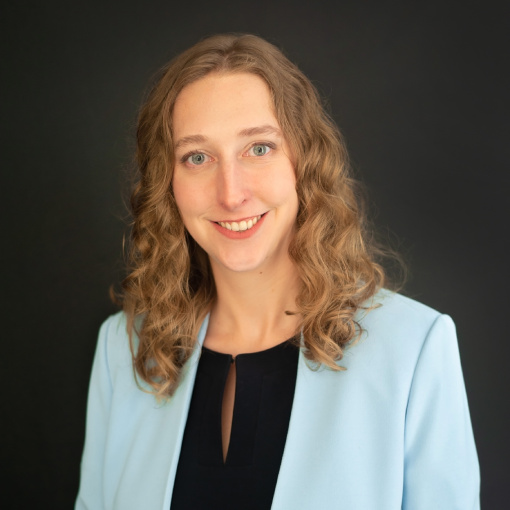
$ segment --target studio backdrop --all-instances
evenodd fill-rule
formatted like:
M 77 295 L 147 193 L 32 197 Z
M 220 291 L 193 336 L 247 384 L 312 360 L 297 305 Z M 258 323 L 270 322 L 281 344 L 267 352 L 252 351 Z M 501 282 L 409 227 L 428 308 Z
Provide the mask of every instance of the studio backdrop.
M 508 133 L 507 16 L 491 1 L 472 6 L 451 0 L 426 2 L 219 2 L 13 2 L 3 7 L 1 34 L 2 90 L 2 276 L 2 475 L 4 508 L 71 508 L 76 497 L 84 436 L 87 388 L 99 324 L 115 310 L 107 291 L 124 277 L 122 240 L 129 222 L 126 200 L 132 168 L 137 112 L 153 76 L 170 58 L 204 36 L 224 32 L 246 32 L 260 35 L 278 46 L 314 81 L 346 139 L 356 177 L 365 183 L 370 199 L 370 213 L 382 236 L 404 256 L 410 271 L 403 293 L 453 317 L 457 326 L 461 357 L 482 474 L 482 508 L 505 509 L 509 472 L 509 376 L 507 243 L 509 211 Z

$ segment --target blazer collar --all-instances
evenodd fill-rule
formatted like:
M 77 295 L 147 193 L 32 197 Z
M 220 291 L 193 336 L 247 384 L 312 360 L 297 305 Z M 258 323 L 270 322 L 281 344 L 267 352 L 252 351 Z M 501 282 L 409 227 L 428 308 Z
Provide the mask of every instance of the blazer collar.
M 301 349 L 299 359 L 294 398 L 287 437 L 272 505 L 272 510 L 291 508 L 288 487 L 295 486 L 294 478 L 299 470 L 306 477 L 309 473 L 307 459 L 308 451 L 304 447 L 306 443 L 313 445 L 314 441 L 320 441 L 320 438 L 308 436 L 306 428 L 310 423 L 309 417 L 310 413 L 311 395 L 320 395 L 321 379 L 317 374 L 324 369 L 312 370 Z M 169 400 L 167 410 L 168 430 L 172 431 L 172 441 L 173 445 L 166 493 L 164 500 L 164 510 L 169 509 L 171 502 L 171 497 L 180 454 L 181 445 L 192 395 L 201 349 L 206 335 L 209 319 L 209 313 L 205 318 L 198 334 L 197 345 L 195 350 L 183 369 L 181 382 L 173 397 Z
M 172 492 L 180 454 L 182 440 L 185 428 L 195 380 L 201 350 L 205 337 L 209 321 L 209 313 L 205 318 L 199 331 L 197 345 L 192 355 L 188 361 L 184 366 L 181 375 L 181 381 L 175 393 L 167 403 L 166 410 L 167 429 L 171 435 L 169 439 L 171 443 L 171 458 L 164 500 L 163 510 L 170 508 Z

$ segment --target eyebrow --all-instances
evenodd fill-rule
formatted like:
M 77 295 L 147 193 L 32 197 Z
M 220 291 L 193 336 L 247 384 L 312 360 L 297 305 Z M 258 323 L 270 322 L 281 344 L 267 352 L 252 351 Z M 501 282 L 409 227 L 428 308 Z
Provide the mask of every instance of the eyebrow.
M 193 144 L 197 144 L 204 143 L 208 140 L 205 136 L 201 135 L 190 135 L 179 139 L 175 146 L 175 150 L 183 146 Z
M 281 130 L 271 125 L 264 125 L 255 127 L 247 128 L 241 130 L 238 134 L 238 136 L 245 137 L 268 134 L 273 134 L 281 137 L 282 135 Z M 178 140 L 175 146 L 175 150 L 186 145 L 206 143 L 207 137 L 200 135 L 191 135 L 182 138 Z
M 262 126 L 248 128 L 244 129 L 239 132 L 239 136 L 247 137 L 251 136 L 267 134 L 276 134 L 274 135 L 282 136 L 281 130 L 271 125 L 264 125 Z

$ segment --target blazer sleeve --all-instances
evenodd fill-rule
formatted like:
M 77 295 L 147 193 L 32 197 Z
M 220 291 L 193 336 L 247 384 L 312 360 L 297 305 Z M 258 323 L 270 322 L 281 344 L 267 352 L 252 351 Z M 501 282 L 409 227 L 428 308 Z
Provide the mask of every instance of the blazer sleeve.
M 88 399 L 85 443 L 81 466 L 80 488 L 75 506 L 75 510 L 104 510 L 103 485 L 104 456 L 106 444 L 106 440 L 112 397 L 112 384 L 109 365 L 108 346 L 108 332 L 115 317 L 111 317 L 103 323 L 100 331 L 90 381 Z
M 405 452 L 403 510 L 476 510 L 480 508 L 479 495 L 480 475 L 463 378 L 454 324 L 450 317 L 440 314 L 433 324 L 423 344 L 415 369 L 406 412 L 406 422 L 404 442 Z

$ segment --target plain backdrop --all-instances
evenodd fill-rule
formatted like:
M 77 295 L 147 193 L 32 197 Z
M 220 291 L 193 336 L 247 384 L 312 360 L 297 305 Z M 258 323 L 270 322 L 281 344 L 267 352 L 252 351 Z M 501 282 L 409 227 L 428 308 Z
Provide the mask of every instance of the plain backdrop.
M 11 2 L 1 7 L 1 201 L 2 238 L 1 456 L 2 508 L 70 509 L 78 487 L 88 381 L 99 324 L 116 308 L 109 302 L 108 287 L 123 277 L 122 244 L 127 214 L 122 194 L 132 160 L 137 112 L 152 75 L 170 58 L 206 35 L 228 31 L 256 33 L 279 46 L 317 85 L 346 138 L 357 177 L 366 183 L 376 224 L 406 258 L 411 271 L 404 293 L 452 316 L 457 324 L 462 362 L 482 472 L 482 505 L 486 510 L 507 508 L 510 450 L 508 296 L 509 145 L 508 15 L 497 2 L 430 2 L 339 1 L 334 3 L 285 1 L 232 2 L 89 2 Z

